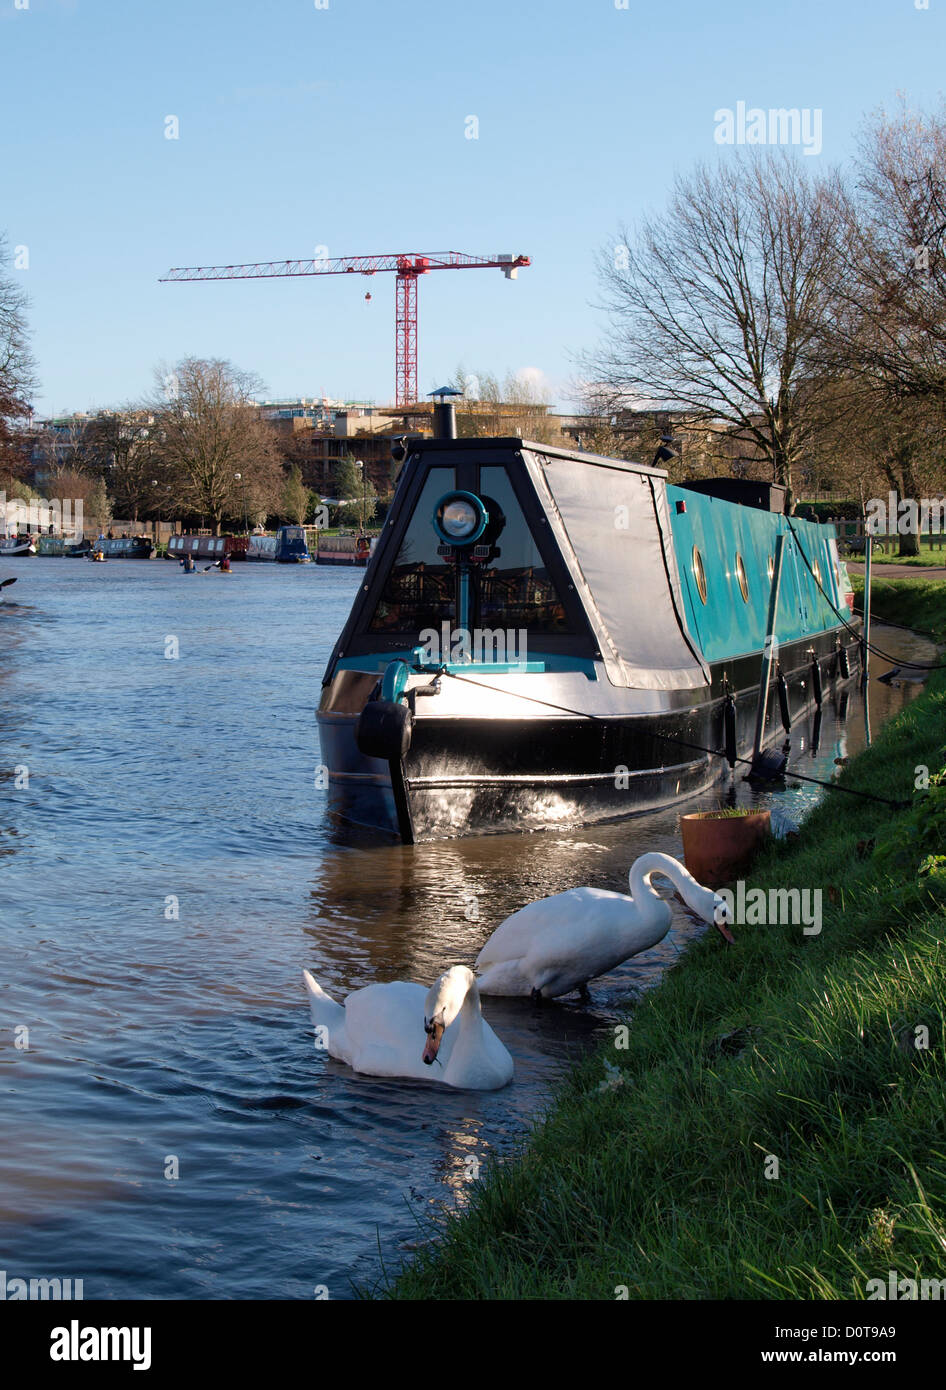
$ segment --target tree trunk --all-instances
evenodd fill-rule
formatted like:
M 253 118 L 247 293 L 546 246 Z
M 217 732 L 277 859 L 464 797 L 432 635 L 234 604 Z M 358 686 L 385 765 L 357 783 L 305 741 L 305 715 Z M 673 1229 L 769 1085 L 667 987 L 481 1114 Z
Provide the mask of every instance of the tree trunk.
M 919 502 L 917 481 L 912 463 L 905 459 L 900 468 L 900 496 L 909 498 L 915 503 L 917 512 L 917 528 L 919 528 Z M 898 556 L 906 558 L 920 555 L 919 532 L 906 532 L 898 528 Z

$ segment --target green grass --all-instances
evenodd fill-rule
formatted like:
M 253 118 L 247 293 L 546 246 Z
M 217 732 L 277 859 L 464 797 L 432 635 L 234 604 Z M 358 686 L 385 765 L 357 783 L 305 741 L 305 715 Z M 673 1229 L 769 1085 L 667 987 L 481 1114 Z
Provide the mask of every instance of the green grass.
M 946 566 L 946 547 L 931 547 L 928 543 L 920 542 L 920 554 L 916 556 L 899 556 L 895 550 L 888 553 L 874 552 L 871 557 L 872 565 L 896 564 L 914 567 L 935 566 Z M 857 560 L 857 556 L 849 556 L 848 558 Z
M 946 848 L 946 785 L 916 792 L 917 767 L 940 770 L 946 762 L 946 678 L 938 671 L 914 702 L 841 775 L 846 786 L 913 803 L 903 814 L 866 800 L 830 792 L 793 842 L 772 842 L 755 866 L 749 886 L 822 889 L 823 931 L 806 937 L 800 926 L 734 926 L 735 947 L 710 928 L 662 983 L 628 1014 L 628 1027 L 575 1067 L 517 1157 L 493 1164 L 471 1190 L 466 1211 L 441 1217 L 410 1264 L 378 1294 L 397 1299 L 614 1299 L 622 1289 L 632 1299 L 862 1298 L 869 1278 L 940 1278 L 946 1274 L 946 1062 L 944 1056 L 946 937 L 946 860 L 928 853 L 931 844 Z M 877 583 L 874 613 L 946 633 L 946 584 Z
M 871 613 L 873 617 L 889 620 L 925 633 L 934 634 L 946 642 L 946 581 L 919 575 L 914 577 L 885 580 L 872 577 Z M 855 593 L 855 602 L 858 612 L 862 612 L 864 577 L 853 576 L 852 583 Z M 878 643 L 882 648 L 885 644 L 878 637 Z

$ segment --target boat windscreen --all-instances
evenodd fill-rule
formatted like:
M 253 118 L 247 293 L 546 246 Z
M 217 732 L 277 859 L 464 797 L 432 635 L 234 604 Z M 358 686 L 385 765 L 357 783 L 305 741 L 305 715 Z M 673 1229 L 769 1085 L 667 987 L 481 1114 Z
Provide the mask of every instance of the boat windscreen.
M 564 607 L 540 553 L 504 466 L 483 466 L 480 471 L 480 491 L 489 511 L 498 510 L 504 520 L 492 548 L 494 552 L 487 563 L 473 571 L 477 626 L 484 628 L 499 626 L 543 633 L 566 633 L 570 631 Z
M 454 567 L 438 554 L 439 541 L 431 522 L 439 499 L 455 488 L 455 470 L 451 467 L 432 467 L 429 473 L 380 596 L 369 626 L 370 631 L 400 631 L 414 633 L 454 618 L 456 612 Z
M 481 630 L 522 629 L 541 634 L 571 634 L 565 609 L 521 507 L 505 466 L 480 466 L 478 490 L 489 520 L 469 563 L 470 626 Z M 432 466 L 417 501 L 398 554 L 385 581 L 368 630 L 416 634 L 455 619 L 459 611 L 460 566 L 440 551 L 446 549 L 432 525 L 438 502 L 456 487 L 454 468 Z

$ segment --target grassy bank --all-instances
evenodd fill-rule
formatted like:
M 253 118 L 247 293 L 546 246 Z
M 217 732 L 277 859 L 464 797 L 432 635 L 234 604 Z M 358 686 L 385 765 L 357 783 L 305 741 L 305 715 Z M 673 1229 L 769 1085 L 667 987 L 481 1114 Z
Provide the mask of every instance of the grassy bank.
M 623 1288 L 630 1298 L 863 1298 L 866 1279 L 946 1276 L 946 1069 L 943 1033 L 946 895 L 946 844 L 946 784 L 914 790 L 920 765 L 935 773 L 946 765 L 946 673 L 938 671 L 919 696 L 841 776 L 846 786 L 911 803 L 905 811 L 834 792 L 813 812 L 796 841 L 770 844 L 747 886 L 823 890 L 822 931 L 806 937 L 800 926 L 733 926 L 734 947 L 710 929 L 628 1018 L 629 1028 L 577 1066 L 517 1158 L 491 1168 L 472 1188 L 467 1213 L 446 1219 L 386 1293 L 394 1298 L 614 1299 Z M 946 634 L 946 585 L 906 581 L 876 584 L 873 613 Z
M 922 541 L 919 548 L 920 552 L 917 556 L 900 556 L 894 551 L 887 553 L 876 552 L 872 554 L 872 566 L 888 564 L 907 565 L 915 567 L 936 566 L 946 566 L 946 549 L 940 546 L 934 547 Z

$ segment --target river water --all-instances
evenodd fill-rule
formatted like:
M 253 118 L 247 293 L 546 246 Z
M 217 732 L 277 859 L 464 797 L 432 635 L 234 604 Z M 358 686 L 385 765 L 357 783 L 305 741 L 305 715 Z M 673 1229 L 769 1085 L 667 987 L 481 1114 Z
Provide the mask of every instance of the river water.
M 336 996 L 379 979 L 433 980 L 448 963 L 470 963 L 497 922 L 528 900 L 586 882 L 621 890 L 635 855 L 654 848 L 679 854 L 676 810 L 582 831 L 402 846 L 353 840 L 329 824 L 315 778 L 319 757 L 315 719 L 321 673 L 359 582 L 360 570 L 263 565 L 185 577 L 175 564 L 31 558 L 6 563 L 0 578 L 16 574 L 0 613 L 0 1266 L 11 1277 L 80 1277 L 87 1298 L 348 1298 L 397 1267 L 420 1237 L 425 1214 L 462 1203 L 486 1154 L 507 1152 L 541 1113 L 555 1079 L 612 1021 L 622 1002 L 655 983 L 699 927 L 675 904 L 674 928 L 661 945 L 592 985 L 591 1006 L 486 1000 L 485 1013 L 516 1059 L 516 1079 L 500 1093 L 466 1093 L 428 1083 L 361 1078 L 315 1050 L 300 971 L 304 965 Z M 809 728 L 797 729 L 791 764 L 821 778 L 864 743 L 863 702 L 853 693 L 843 722 L 827 699 L 819 753 L 812 757 Z M 819 792 L 791 782 L 787 791 L 764 798 L 781 826 L 794 824 Z M 873 731 L 916 691 L 871 682 Z M 909 635 L 883 629 L 883 643 L 894 655 L 926 658 L 933 648 Z M 719 804 L 717 792 L 683 809 Z

